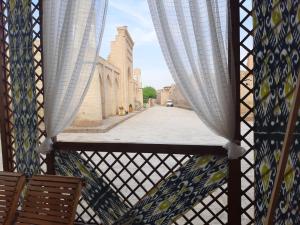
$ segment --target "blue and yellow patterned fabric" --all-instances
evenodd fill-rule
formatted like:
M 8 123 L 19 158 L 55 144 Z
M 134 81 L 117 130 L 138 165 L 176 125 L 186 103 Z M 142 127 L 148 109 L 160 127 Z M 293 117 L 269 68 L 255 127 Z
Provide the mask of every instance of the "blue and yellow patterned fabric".
M 300 70 L 300 2 L 297 0 L 290 1 L 270 0 L 264 1 L 258 0 L 254 0 L 254 26 L 256 29 L 254 36 L 254 76 L 255 130 L 254 134 L 255 146 L 255 202 L 256 206 L 255 213 L 256 224 L 262 225 L 265 219 L 273 185 L 275 180 L 277 165 L 279 159 L 292 101 L 292 96 Z M 274 220 L 274 224 L 285 225 L 300 224 L 300 206 L 299 202 L 300 192 L 300 116 L 297 122 L 294 142 L 291 148 L 286 169 L 286 174 L 282 186 Z
M 37 103 L 35 89 L 35 82 L 33 50 L 32 48 L 33 44 L 31 8 L 31 1 L 27 0 L 9 0 L 8 21 L 9 45 L 9 55 L 11 86 L 13 114 L 13 124 L 14 126 L 13 135 L 15 139 L 16 159 L 17 168 L 18 172 L 25 173 L 28 177 L 39 172 L 39 156 L 36 149 L 38 143 L 37 132 Z
M 56 173 L 61 175 L 68 176 L 74 176 L 83 178 L 85 184 L 82 190 L 82 195 L 85 200 L 88 204 L 101 219 L 103 224 L 106 225 L 112 224 L 112 223 L 123 215 L 124 215 L 128 208 L 119 198 L 117 195 L 110 187 L 92 168 L 89 163 L 83 160 L 77 152 L 65 152 L 55 151 L 55 169 Z
M 226 182 L 227 178 L 227 157 L 221 156 L 194 156 L 185 163 L 180 169 L 170 176 L 164 181 L 160 182 L 157 186 L 132 208 L 127 207 L 118 196 L 98 174 L 94 172 L 88 162 L 82 159 L 77 152 L 70 152 L 56 151 L 55 156 L 55 169 L 58 174 L 68 176 L 75 176 L 82 177 L 86 183 L 82 193 L 83 197 L 100 218 L 103 224 L 108 225 L 114 224 L 115 225 L 163 225 L 170 224 L 175 219 L 194 205 L 198 203 L 209 194 Z
M 214 156 L 208 155 L 206 156 L 194 156 L 185 163 L 180 169 L 170 176 L 164 181 L 160 182 L 154 189 L 113 225 L 165 225 L 172 224 L 172 221 L 198 203 L 217 188 L 224 184 L 227 179 L 227 157 L 221 156 Z

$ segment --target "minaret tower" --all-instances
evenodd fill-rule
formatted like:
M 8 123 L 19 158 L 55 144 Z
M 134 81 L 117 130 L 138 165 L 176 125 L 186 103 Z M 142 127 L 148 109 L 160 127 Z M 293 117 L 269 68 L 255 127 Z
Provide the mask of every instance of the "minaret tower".
M 132 55 L 134 43 L 127 29 L 127 26 L 117 27 L 117 34 L 114 41 L 111 42 L 111 51 L 109 56 L 108 61 L 116 66 L 120 69 L 120 95 L 121 97 L 120 106 L 123 106 L 126 111 L 129 111 L 129 105 L 133 105 L 131 106 L 134 107 L 134 92 L 133 82 L 134 84 L 133 77 L 133 55 Z

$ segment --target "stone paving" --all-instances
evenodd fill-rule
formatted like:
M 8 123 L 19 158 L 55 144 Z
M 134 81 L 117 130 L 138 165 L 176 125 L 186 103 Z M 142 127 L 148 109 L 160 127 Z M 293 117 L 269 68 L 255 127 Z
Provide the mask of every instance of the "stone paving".
M 139 110 L 141 111 L 135 111 L 126 115 L 122 116 L 117 116 L 119 115 L 109 117 L 109 118 L 102 120 L 100 125 L 99 126 L 91 127 L 87 127 L 71 126 L 63 131 L 65 132 L 63 133 L 105 133 L 109 131 L 109 130 L 113 128 L 132 117 L 136 116 L 137 114 L 142 112 L 144 109 Z
M 104 133 L 64 133 L 58 136 L 58 140 L 94 142 L 128 142 L 147 143 L 192 144 L 214 145 L 219 144 L 224 144 L 226 141 L 222 138 L 215 135 L 201 122 L 193 111 L 174 107 L 155 106 L 155 107 L 150 108 L 127 120 L 115 127 Z

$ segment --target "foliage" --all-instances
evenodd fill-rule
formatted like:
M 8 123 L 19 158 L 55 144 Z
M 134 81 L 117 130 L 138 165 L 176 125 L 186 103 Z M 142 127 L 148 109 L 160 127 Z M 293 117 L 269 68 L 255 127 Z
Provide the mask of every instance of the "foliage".
M 143 99 L 144 103 L 147 103 L 149 98 L 153 98 L 155 99 L 157 95 L 156 92 L 156 91 L 153 87 L 147 86 L 149 87 L 144 87 L 143 90 Z

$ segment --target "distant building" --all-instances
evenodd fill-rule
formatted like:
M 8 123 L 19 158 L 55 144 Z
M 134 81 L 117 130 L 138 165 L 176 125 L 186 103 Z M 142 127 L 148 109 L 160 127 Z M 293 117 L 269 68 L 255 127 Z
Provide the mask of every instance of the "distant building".
M 100 125 L 102 120 L 111 116 L 123 114 L 135 110 L 139 110 L 143 105 L 143 98 L 141 78 L 141 69 L 133 69 L 133 57 L 132 55 L 134 43 L 128 31 L 126 26 L 117 28 L 117 34 L 114 41 L 112 41 L 110 54 L 107 60 L 100 57 L 98 58 L 98 62 L 89 89 L 78 113 L 73 123 L 73 126 L 78 126 L 87 127 Z
M 253 93 L 250 93 L 249 95 L 249 90 L 252 90 L 254 83 L 252 71 L 249 72 L 245 70 L 241 70 L 240 73 L 241 80 L 243 80 L 243 85 L 241 85 L 240 90 L 241 99 L 242 97 L 244 102 L 241 106 L 241 114 L 243 115 L 248 112 L 249 112 L 249 108 L 244 104 L 245 103 L 250 107 L 252 108 L 253 106 Z M 247 60 L 247 67 L 251 70 L 253 69 L 253 57 L 254 56 L 250 55 Z M 246 118 L 249 120 L 253 119 L 253 113 L 252 113 Z
M 173 104 L 178 107 L 188 109 L 192 109 L 191 105 L 189 103 L 185 97 L 183 95 L 178 86 L 174 85 L 172 85 L 170 91 L 170 95 L 169 99 L 172 100 Z
M 168 100 L 172 100 L 173 104 L 178 107 L 184 108 L 191 109 L 191 107 L 187 100 L 185 98 L 182 93 L 179 89 L 175 84 L 172 85 L 163 87 L 162 89 L 158 90 L 157 91 L 157 104 L 162 105 L 166 105 L 166 104 Z M 248 95 L 249 90 L 247 89 L 253 89 L 253 74 L 248 74 L 250 73 L 245 70 L 241 70 L 240 73 L 240 77 L 241 81 L 243 78 L 243 85 L 241 85 L 241 87 L 240 91 L 241 97 L 245 97 L 243 101 L 250 107 L 253 107 L 253 96 L 252 94 Z M 253 69 L 253 57 L 252 55 L 248 57 L 247 62 L 247 66 L 249 69 Z M 249 111 L 249 110 L 243 103 L 241 106 L 241 113 L 244 114 L 244 113 Z M 248 117 L 251 119 L 251 116 Z
M 174 84 L 170 86 L 166 86 L 161 89 L 157 91 L 157 104 L 159 104 L 165 106 L 168 100 L 172 100 L 174 106 L 184 108 L 191 109 L 191 107 L 187 100 L 186 100 L 181 92 L 178 87 Z
M 164 105 L 166 105 L 167 101 L 168 99 L 169 101 L 170 93 L 171 86 L 166 86 L 161 89 L 157 91 L 157 104 Z

